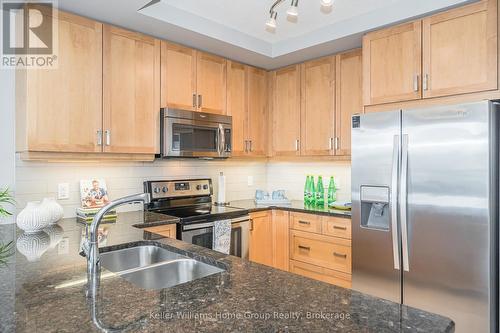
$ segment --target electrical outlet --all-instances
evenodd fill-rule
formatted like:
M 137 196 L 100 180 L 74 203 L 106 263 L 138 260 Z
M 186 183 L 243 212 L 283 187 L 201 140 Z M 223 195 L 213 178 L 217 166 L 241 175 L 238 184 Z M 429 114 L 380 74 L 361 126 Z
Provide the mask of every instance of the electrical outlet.
M 69 198 L 69 183 L 59 183 L 58 186 L 58 200 L 70 199 Z
M 254 185 L 254 181 L 253 176 L 247 176 L 247 184 L 248 186 L 252 186 Z

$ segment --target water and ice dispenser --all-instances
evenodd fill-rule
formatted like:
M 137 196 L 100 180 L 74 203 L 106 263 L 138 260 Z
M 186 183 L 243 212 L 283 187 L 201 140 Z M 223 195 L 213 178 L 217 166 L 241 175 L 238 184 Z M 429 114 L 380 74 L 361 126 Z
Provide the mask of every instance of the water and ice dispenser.
M 383 186 L 361 186 L 360 196 L 361 208 L 361 226 L 365 228 L 387 231 L 389 230 L 390 222 L 390 191 L 389 187 Z

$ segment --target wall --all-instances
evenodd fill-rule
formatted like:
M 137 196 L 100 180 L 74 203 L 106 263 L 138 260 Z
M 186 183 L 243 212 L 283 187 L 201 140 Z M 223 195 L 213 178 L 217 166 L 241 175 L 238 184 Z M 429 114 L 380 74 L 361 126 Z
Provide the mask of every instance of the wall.
M 326 186 L 330 175 L 335 176 L 338 187 L 338 200 L 350 200 L 350 162 L 277 162 L 234 160 L 221 161 L 181 160 L 157 161 L 153 163 L 149 162 L 69 162 L 65 163 L 27 162 L 20 160 L 18 155 L 16 162 L 16 198 L 18 205 L 18 211 L 22 209 L 28 201 L 40 200 L 45 197 L 57 197 L 57 191 L 58 183 L 70 183 L 70 200 L 59 200 L 65 211 L 65 217 L 75 216 L 75 209 L 80 205 L 79 183 L 80 179 L 102 178 L 106 180 L 111 199 L 144 191 L 142 185 L 144 180 L 186 178 L 209 177 L 214 180 L 214 193 L 217 193 L 217 176 L 221 170 L 226 175 L 227 187 L 227 197 L 229 201 L 254 198 L 255 189 L 265 189 L 269 190 L 286 189 L 289 199 L 302 200 L 304 183 L 307 174 L 323 175 Z M 140 206 L 125 206 L 121 210 L 138 210 Z M 253 177 L 253 184 L 248 186 L 248 176 Z
M 15 190 L 15 74 L 14 70 L 2 68 L 0 71 L 0 154 L 1 158 L 0 169 L 0 189 L 3 189 L 7 187 L 13 191 Z M 0 216 L 0 223 L 9 223 L 13 222 L 13 217 L 1 218 Z M 4 14 L 1 10 L 0 14 Z
M 270 190 L 285 189 L 289 198 L 293 200 L 302 200 L 304 191 L 305 180 L 307 175 L 314 175 L 317 183 L 317 176 L 322 175 L 325 188 L 327 188 L 330 176 L 334 176 L 337 187 L 337 200 L 342 201 L 350 201 L 351 195 L 351 173 L 350 162 L 342 162 L 338 161 L 332 162 L 314 162 L 316 161 L 300 162 L 294 161 L 292 162 L 270 162 L 267 166 L 267 186 Z
M 65 217 L 75 217 L 75 209 L 80 205 L 79 183 L 80 179 L 105 178 L 111 198 L 118 198 L 126 195 L 143 192 L 143 180 L 209 177 L 214 180 L 214 193 L 217 193 L 217 178 L 221 170 L 226 176 L 227 200 L 249 199 L 253 197 L 256 188 L 266 188 L 266 166 L 265 161 L 240 161 L 230 160 L 226 161 L 176 160 L 149 162 L 70 162 L 66 163 L 28 162 L 20 160 L 18 155 L 16 162 L 16 198 L 19 212 L 29 201 L 40 200 L 45 197 L 57 197 L 58 183 L 70 183 L 70 200 L 59 200 L 65 211 Z M 138 209 L 138 206 L 125 206 L 121 210 L 127 210 Z M 253 177 L 253 185 L 248 186 L 248 176 Z

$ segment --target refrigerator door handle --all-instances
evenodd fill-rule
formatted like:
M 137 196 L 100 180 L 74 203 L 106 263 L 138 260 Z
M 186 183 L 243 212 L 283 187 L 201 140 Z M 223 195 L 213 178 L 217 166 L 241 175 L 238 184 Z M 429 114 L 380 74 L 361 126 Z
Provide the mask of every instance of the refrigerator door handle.
M 400 150 L 400 135 L 394 135 L 393 150 L 392 166 L 391 177 L 391 192 L 390 203 L 391 217 L 392 241 L 393 251 L 394 269 L 399 270 L 400 268 L 400 263 L 398 239 L 399 239 L 398 234 L 397 209 L 398 178 L 398 166 Z
M 408 135 L 406 134 L 402 136 L 402 146 L 401 169 L 400 199 L 400 212 L 401 230 L 403 265 L 403 269 L 408 272 L 410 267 L 409 261 L 408 234 L 407 211 L 407 186 L 408 164 Z

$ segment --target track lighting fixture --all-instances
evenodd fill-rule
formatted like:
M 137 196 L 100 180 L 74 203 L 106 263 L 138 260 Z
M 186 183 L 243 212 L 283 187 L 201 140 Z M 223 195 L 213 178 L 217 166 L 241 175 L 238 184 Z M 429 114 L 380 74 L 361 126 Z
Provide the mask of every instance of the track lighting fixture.
M 275 32 L 277 27 L 277 14 L 276 7 L 286 0 L 276 0 L 271 7 L 269 11 L 270 16 L 266 23 L 266 30 L 270 32 Z M 297 22 L 298 16 L 298 0 L 291 0 L 291 5 L 287 11 L 287 17 L 289 21 L 293 22 Z M 331 12 L 331 8 L 332 8 L 334 0 L 320 0 L 321 10 L 322 12 L 327 13 Z
M 287 10 L 287 14 L 288 18 L 292 21 L 296 21 L 298 17 L 298 0 L 292 0 L 290 8 Z

